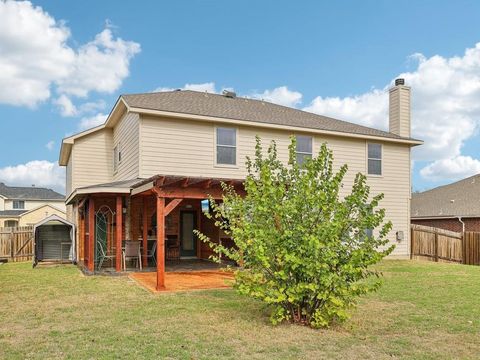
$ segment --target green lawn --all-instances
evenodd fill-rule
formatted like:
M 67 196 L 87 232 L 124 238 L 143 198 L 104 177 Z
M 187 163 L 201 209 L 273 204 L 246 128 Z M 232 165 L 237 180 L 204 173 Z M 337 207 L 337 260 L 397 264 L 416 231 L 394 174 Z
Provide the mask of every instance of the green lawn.
M 37 358 L 88 358 L 253 359 L 319 359 L 323 358 L 360 359 L 403 359 L 480 358 L 480 267 L 401 261 L 385 261 L 380 266 L 385 276 L 384 285 L 379 292 L 363 299 L 350 320 L 342 326 L 327 330 L 316 330 L 292 325 L 270 326 L 266 310 L 257 302 L 238 295 L 233 290 L 223 290 L 155 295 L 147 292 L 125 277 L 85 277 L 73 266 L 46 267 L 33 269 L 26 263 L 0 265 L 0 358 L 10 359 Z

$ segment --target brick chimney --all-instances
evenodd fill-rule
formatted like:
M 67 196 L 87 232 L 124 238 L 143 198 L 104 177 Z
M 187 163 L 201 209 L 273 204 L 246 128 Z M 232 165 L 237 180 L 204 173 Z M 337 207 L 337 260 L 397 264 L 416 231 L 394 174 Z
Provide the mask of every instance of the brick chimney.
M 395 80 L 395 85 L 389 91 L 389 130 L 390 132 L 403 137 L 410 137 L 411 123 L 410 117 L 411 107 L 411 88 L 405 85 L 405 80 L 401 78 Z

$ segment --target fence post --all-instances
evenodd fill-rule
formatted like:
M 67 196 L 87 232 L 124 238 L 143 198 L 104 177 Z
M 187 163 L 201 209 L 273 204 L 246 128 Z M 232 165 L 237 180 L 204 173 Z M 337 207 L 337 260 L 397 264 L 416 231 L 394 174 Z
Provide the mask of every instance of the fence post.
M 12 227 L 10 230 L 11 231 L 10 238 L 10 253 L 11 261 L 14 261 L 14 253 L 15 255 L 14 246 L 14 231 Z
M 462 232 L 462 263 L 465 264 L 467 263 L 466 254 L 466 232 Z
M 412 226 L 411 225 L 410 232 L 410 259 L 413 259 L 414 240 L 414 230 Z
M 434 244 L 435 252 L 435 262 L 438 262 L 438 232 L 435 232 Z

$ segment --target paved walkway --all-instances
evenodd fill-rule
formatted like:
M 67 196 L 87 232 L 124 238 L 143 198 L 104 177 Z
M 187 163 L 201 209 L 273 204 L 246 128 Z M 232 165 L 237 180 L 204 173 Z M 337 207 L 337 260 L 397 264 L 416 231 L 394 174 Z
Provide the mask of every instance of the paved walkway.
M 210 289 L 230 288 L 233 282 L 233 274 L 227 271 L 213 270 L 206 270 L 192 271 L 179 272 L 165 272 L 165 289 L 160 292 L 167 292 L 184 291 Z M 129 275 L 129 277 L 145 288 L 153 292 L 158 292 L 156 289 L 156 272 L 137 272 Z

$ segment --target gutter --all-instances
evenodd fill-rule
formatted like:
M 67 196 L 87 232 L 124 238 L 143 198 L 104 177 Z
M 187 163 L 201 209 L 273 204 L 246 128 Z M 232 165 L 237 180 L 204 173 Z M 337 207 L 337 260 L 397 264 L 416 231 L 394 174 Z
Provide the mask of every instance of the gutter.
M 465 230 L 465 224 L 462 220 L 462 218 L 463 217 L 459 216 L 457 217 L 459 221 L 462 225 L 462 231 L 464 234 Z

